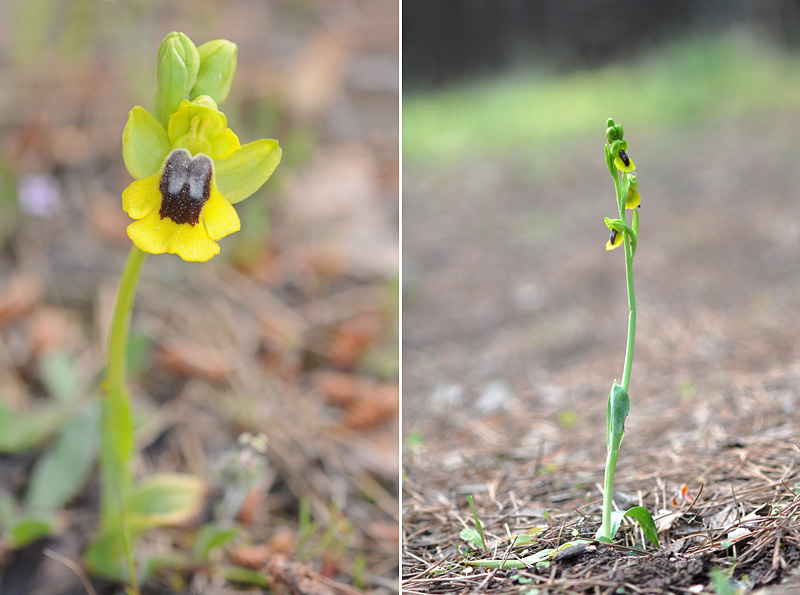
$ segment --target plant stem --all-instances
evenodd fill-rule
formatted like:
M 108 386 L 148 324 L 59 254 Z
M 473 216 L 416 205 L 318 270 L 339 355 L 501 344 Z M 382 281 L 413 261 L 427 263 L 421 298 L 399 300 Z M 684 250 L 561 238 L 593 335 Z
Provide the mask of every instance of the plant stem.
M 132 590 L 138 594 L 138 589 L 130 534 L 124 515 L 124 505 L 130 489 L 131 479 L 130 463 L 134 452 L 134 433 L 131 406 L 126 387 L 126 355 L 131 314 L 139 275 L 147 253 L 132 245 L 120 282 L 111 325 L 108 350 L 108 361 L 103 387 L 105 394 L 102 411 L 101 440 L 101 460 L 102 482 L 101 505 L 101 532 L 120 531 Z
M 625 360 L 621 386 L 627 392 L 629 387 L 633 357 L 635 336 L 636 320 L 636 306 L 634 289 L 633 270 L 633 255 L 631 243 L 631 238 L 626 234 L 624 241 L 626 272 L 627 293 L 629 309 L 628 330 Z M 625 219 L 624 205 L 621 211 L 621 218 Z
M 623 371 L 621 387 L 628 393 L 633 357 L 636 321 L 636 307 L 633 277 L 633 254 L 631 244 L 631 239 L 626 233 L 624 240 L 627 294 L 629 310 L 628 328 L 625 361 Z M 608 450 L 605 470 L 603 494 L 603 506 L 601 532 L 604 537 L 612 538 L 611 516 L 613 505 L 613 489 L 617 459 L 619 448 L 619 443 L 607 445 Z M 625 210 L 627 197 L 622 197 L 622 190 L 618 172 L 615 170 L 612 174 L 614 181 L 620 219 L 627 222 Z
M 601 527 L 601 535 L 610 541 L 613 538 L 612 531 L 611 515 L 613 506 L 613 488 L 618 449 L 609 445 L 607 456 L 604 479 L 603 496 L 602 522 Z

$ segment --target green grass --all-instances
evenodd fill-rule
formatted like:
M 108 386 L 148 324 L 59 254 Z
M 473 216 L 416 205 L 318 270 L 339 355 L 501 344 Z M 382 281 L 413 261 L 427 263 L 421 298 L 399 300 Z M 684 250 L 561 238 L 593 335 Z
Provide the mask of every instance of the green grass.
M 739 33 L 680 42 L 621 65 L 557 76 L 539 72 L 531 72 L 465 85 L 434 93 L 405 92 L 403 102 L 403 158 L 409 161 L 455 161 L 462 157 L 527 148 L 541 149 L 567 138 L 594 134 L 610 115 L 625 123 L 626 129 L 639 129 L 643 126 L 685 124 L 718 117 L 760 118 L 766 112 L 800 109 L 800 56 L 780 52 Z

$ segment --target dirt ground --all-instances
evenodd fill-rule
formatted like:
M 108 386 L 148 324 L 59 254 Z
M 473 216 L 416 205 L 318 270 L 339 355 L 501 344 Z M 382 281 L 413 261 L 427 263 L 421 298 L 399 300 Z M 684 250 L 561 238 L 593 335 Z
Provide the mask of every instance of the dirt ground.
M 602 157 L 603 122 L 594 138 L 574 139 L 542 154 L 484 155 L 436 169 L 407 159 L 404 163 L 403 232 L 404 282 L 403 343 L 403 586 L 406 593 L 789 593 L 800 587 L 796 563 L 800 555 L 799 385 L 800 189 L 800 119 L 788 114 L 714 119 L 680 127 L 632 125 L 619 113 L 638 173 L 642 197 L 640 239 L 634 268 L 639 321 L 630 393 L 631 405 L 618 467 L 615 500 L 620 508 L 642 503 L 656 516 L 662 548 L 639 556 L 625 547 L 643 545 L 643 535 L 629 527 L 619 547 L 594 545 L 524 569 L 485 569 L 465 565 L 467 559 L 515 560 L 577 537 L 591 537 L 598 526 L 603 475 L 606 395 L 622 372 L 627 316 L 623 255 L 603 250 L 608 234 L 602 217 L 615 215 L 613 188 Z M 467 499 L 471 494 L 487 535 L 489 555 L 470 546 L 458 535 L 474 525 Z M 541 530 L 526 548 L 511 548 L 514 536 Z
M 119 194 L 132 181 L 122 162 L 121 133 L 133 105 L 152 106 L 158 43 L 171 30 L 183 30 L 198 44 L 221 36 L 239 44 L 239 62 L 230 97 L 222 106 L 243 143 L 266 137 L 280 140 L 283 162 L 262 191 L 237 206 L 243 231 L 221 241 L 222 253 L 203 266 L 168 255 L 150 256 L 144 266 L 131 324 L 136 356 L 129 381 L 138 426 L 135 471 L 139 478 L 163 472 L 192 473 L 207 483 L 206 507 L 190 524 L 154 532 L 137 543 L 137 556 L 173 560 L 143 584 L 143 593 L 263 593 L 249 581 L 226 580 L 220 570 L 234 566 L 255 571 L 271 592 L 333 594 L 398 592 L 398 200 L 398 15 L 396 2 L 239 2 L 146 3 L 66 2 L 55 15 L 45 10 L 50 3 L 4 2 L 0 13 L 0 404 L 16 412 L 36 411 L 53 403 L 41 364 L 55 353 L 75 374 L 81 407 L 100 397 L 97 389 L 116 287 L 130 244 Z M 71 595 L 91 592 L 79 579 L 82 556 L 97 527 L 98 479 L 95 471 L 57 517 L 55 534 L 15 549 L 5 520 L 20 514 L 36 463 L 50 450 L 54 436 L 47 435 L 33 445 L 0 453 L 0 591 L 5 595 Z M 189 562 L 201 526 L 238 527 L 238 536 L 202 563 Z M 248 447 L 239 437 L 264 434 L 269 442 L 265 454 Z M 97 594 L 121 593 L 119 586 L 91 576 Z

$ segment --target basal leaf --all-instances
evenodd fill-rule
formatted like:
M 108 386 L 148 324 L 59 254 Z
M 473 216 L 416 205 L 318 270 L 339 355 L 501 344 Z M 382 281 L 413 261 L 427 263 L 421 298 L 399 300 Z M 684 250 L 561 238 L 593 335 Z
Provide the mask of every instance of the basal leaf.
M 26 497 L 26 509 L 30 511 L 45 512 L 53 512 L 59 510 L 77 494 L 87 481 L 97 457 L 99 439 L 98 428 L 100 412 L 99 403 L 95 401 L 66 423 L 58 435 L 52 447 L 39 460 L 33 470 Z
M 63 408 L 56 403 L 50 403 L 30 411 L 13 411 L 0 403 L 0 453 L 12 453 L 22 451 L 36 446 L 51 436 L 62 420 L 64 415 Z
M 74 360 L 67 352 L 55 351 L 44 355 L 39 364 L 39 375 L 49 395 L 64 403 L 72 402 L 79 395 L 81 386 L 80 378 Z
M 187 521 L 197 514 L 203 506 L 206 490 L 206 484 L 198 477 L 182 474 L 159 474 L 147 478 L 139 485 L 135 487 L 129 499 L 127 509 L 131 527 L 144 528 L 176 524 Z
M 616 535 L 620 527 L 623 518 L 627 516 L 632 518 L 638 522 L 648 540 L 657 547 L 660 546 L 657 534 L 657 529 L 653 518 L 647 509 L 641 506 L 636 506 L 624 511 L 613 511 L 611 514 L 611 539 L 604 538 L 600 535 L 602 527 L 598 529 L 595 538 L 601 541 L 611 542 Z
M 460 533 L 460 538 L 465 541 L 470 543 L 478 549 L 482 549 L 482 539 L 480 534 L 476 529 L 468 528 L 464 528 Z
M 239 532 L 237 528 L 221 528 L 213 524 L 208 524 L 201 527 L 198 533 L 193 550 L 193 556 L 196 562 L 201 563 L 206 561 L 211 551 L 217 548 L 222 547 L 232 540 Z
M 35 517 L 26 517 L 16 522 L 11 529 L 11 540 L 13 547 L 20 548 L 52 533 L 53 529 L 52 520 Z

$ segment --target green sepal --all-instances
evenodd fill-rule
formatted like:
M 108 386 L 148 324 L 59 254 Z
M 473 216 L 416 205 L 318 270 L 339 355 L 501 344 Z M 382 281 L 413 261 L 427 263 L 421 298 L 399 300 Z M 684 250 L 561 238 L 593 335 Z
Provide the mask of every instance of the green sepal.
M 198 49 L 200 64 L 195 84 L 190 94 L 190 100 L 202 95 L 207 95 L 211 97 L 219 104 L 225 100 L 229 93 L 237 64 L 238 47 L 228 40 L 218 39 L 202 44 Z
M 641 506 L 636 506 L 624 511 L 613 511 L 611 514 L 611 537 L 601 536 L 602 527 L 598 529 L 595 539 L 608 543 L 612 542 L 621 525 L 623 517 L 630 517 L 637 521 L 644 533 L 646 538 L 656 547 L 660 547 L 657 531 L 654 519 L 648 510 Z
M 633 231 L 631 227 L 621 219 L 612 219 L 608 217 L 605 217 L 605 223 L 609 230 L 615 230 L 619 233 L 632 233 Z
M 624 434 L 624 423 L 630 409 L 630 402 L 628 392 L 621 386 L 614 382 L 607 401 L 607 449 L 618 451 Z
M 196 47 L 189 37 L 182 33 L 172 32 L 165 37 L 159 49 L 157 68 L 157 88 L 154 111 L 158 119 L 165 127 L 171 114 L 176 111 L 181 101 L 187 99 L 196 82 L 200 64 L 200 56 Z
M 251 195 L 261 187 L 272 174 L 281 160 L 282 152 L 277 140 L 267 139 L 262 139 L 244 145 L 230 156 L 215 162 L 215 171 L 216 183 L 223 196 L 232 204 L 238 203 Z
M 638 209 L 633 209 L 632 222 L 632 226 L 633 234 L 632 238 L 638 239 L 639 223 L 639 214 Z M 635 256 L 637 241 L 632 241 L 631 248 L 632 253 L 632 257 Z
M 627 152 L 628 146 L 628 141 L 617 139 L 612 142 L 610 148 L 611 152 L 614 157 L 618 156 L 620 150 Z
M 613 175 L 611 176 L 615 175 L 614 158 L 611 152 L 609 145 L 606 144 L 604 145 L 605 149 L 606 161 L 609 171 Z
M 124 163 L 131 176 L 137 180 L 145 178 L 157 172 L 171 149 L 169 139 L 165 129 L 144 107 L 136 106 L 129 113 L 127 122 L 124 129 L 122 139 Z

